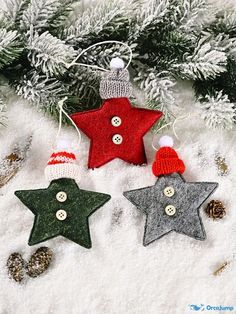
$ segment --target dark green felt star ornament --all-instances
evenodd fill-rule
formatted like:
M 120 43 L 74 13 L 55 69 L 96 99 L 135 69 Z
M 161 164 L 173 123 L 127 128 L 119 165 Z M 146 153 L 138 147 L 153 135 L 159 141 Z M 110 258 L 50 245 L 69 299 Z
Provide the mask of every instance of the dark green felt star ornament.
M 47 189 L 25 190 L 16 191 L 15 194 L 22 202 L 26 206 L 32 211 L 35 216 L 34 224 L 29 239 L 29 245 L 33 245 L 50 239 L 60 235 L 65 237 L 86 248 L 91 248 L 92 246 L 89 228 L 89 216 L 93 213 L 110 199 L 110 195 L 80 189 L 73 178 L 78 178 L 79 168 L 74 162 L 77 159 L 73 153 L 60 152 L 53 153 L 45 170 L 45 174 L 48 179 L 52 181 Z
M 207 182 L 186 182 L 181 175 L 185 169 L 183 161 L 179 159 L 177 154 L 173 148 L 168 146 L 173 146 L 173 140 L 167 136 L 160 139 L 160 143 L 163 147 L 160 148 L 156 155 L 156 159 L 152 168 L 154 175 L 159 177 L 154 186 L 124 192 L 124 196 L 147 215 L 143 243 L 145 247 L 154 241 L 173 231 L 192 237 L 197 240 L 204 240 L 206 237 L 204 227 L 200 215 L 199 210 L 204 201 L 212 194 L 217 187 L 219 183 Z

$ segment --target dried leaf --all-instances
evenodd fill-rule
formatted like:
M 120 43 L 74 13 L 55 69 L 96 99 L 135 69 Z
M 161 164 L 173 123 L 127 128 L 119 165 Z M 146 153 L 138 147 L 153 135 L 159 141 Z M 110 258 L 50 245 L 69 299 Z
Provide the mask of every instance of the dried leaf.
M 32 136 L 25 138 L 17 143 L 14 147 L 12 152 L 3 159 L 0 163 L 0 188 L 2 187 L 10 181 L 17 173 L 21 168 L 27 156 L 27 153 L 30 148 L 32 139 Z

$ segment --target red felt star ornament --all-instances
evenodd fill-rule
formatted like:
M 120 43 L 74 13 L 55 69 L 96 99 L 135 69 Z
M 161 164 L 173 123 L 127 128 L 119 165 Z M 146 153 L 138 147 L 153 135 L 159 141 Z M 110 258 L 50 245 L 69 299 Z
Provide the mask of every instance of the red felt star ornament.
M 98 109 L 92 110 L 85 112 L 72 114 L 71 117 L 76 124 L 91 140 L 88 165 L 89 168 L 94 168 L 99 167 L 116 158 L 119 158 L 125 161 L 136 165 L 140 165 L 146 163 L 146 158 L 143 140 L 143 137 L 158 119 L 162 116 L 162 112 L 158 111 L 133 107 L 127 98 L 113 98 L 104 101 L 102 106 Z

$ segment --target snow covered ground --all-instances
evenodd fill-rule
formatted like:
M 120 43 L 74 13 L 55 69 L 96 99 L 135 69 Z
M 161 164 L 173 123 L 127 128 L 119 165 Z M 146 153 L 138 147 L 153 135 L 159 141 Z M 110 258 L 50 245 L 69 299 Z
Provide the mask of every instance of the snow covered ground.
M 151 166 L 155 153 L 151 145 L 152 138 L 150 134 L 144 138 L 149 165 L 140 167 L 127 164 L 119 160 L 115 160 L 96 170 L 88 170 L 86 166 L 88 156 L 89 140 L 84 136 L 81 146 L 77 148 L 79 165 L 81 169 L 81 177 L 78 182 L 81 188 L 110 194 L 113 198 L 90 217 L 90 226 L 93 248 L 89 250 L 83 248 L 64 238 L 57 238 L 44 243 L 54 251 L 54 260 L 47 272 L 35 279 L 28 279 L 19 285 L 9 279 L 5 265 L 8 257 L 14 251 L 21 252 L 26 261 L 39 245 L 30 248 L 27 243 L 34 216 L 14 195 L 15 190 L 47 187 L 48 183 L 44 176 L 44 171 L 57 131 L 57 124 L 19 99 L 12 99 L 9 106 L 8 117 L 8 127 L 0 129 L 0 160 L 8 154 L 12 145 L 24 136 L 33 135 L 32 146 L 26 162 L 15 178 L 0 190 L 0 314 L 170 314 L 195 313 L 189 305 L 234 306 L 234 311 L 209 310 L 209 313 L 236 313 L 236 174 L 236 132 L 213 132 L 206 129 L 202 121 L 196 116 L 177 125 L 177 130 L 183 144 L 178 151 L 187 168 L 184 177 L 190 181 L 210 181 L 219 182 L 219 187 L 210 199 L 220 199 L 227 206 L 227 214 L 224 220 L 216 221 L 210 220 L 201 209 L 201 214 L 207 235 L 207 240 L 202 242 L 173 232 L 147 247 L 142 246 L 145 218 L 122 194 L 124 191 L 154 184 L 156 178 L 152 175 Z M 178 101 L 185 113 L 194 111 L 194 101 L 190 88 L 182 88 Z M 216 152 L 225 157 L 230 169 L 228 176 L 220 177 L 214 163 L 214 157 Z M 232 261 L 227 269 L 218 278 L 211 274 L 224 261 Z M 73 128 L 64 128 L 63 133 L 70 136 L 76 146 L 77 134 Z
M 21 101 L 12 100 L 8 115 L 8 127 L 1 130 L 1 139 L 0 156 L 4 157 L 9 151 L 11 145 L 21 137 L 29 134 L 33 135 L 32 147 L 26 162 L 16 177 L 0 190 L 0 283 L 0 314 L 52 313 L 61 314 L 73 313 L 106 314 L 120 313 L 137 314 L 149 313 L 172 314 L 192 313 L 189 304 L 229 305 L 236 307 L 236 290 L 235 286 L 236 260 L 218 277 L 211 275 L 216 267 L 226 260 L 232 260 L 236 249 L 236 194 L 235 131 L 226 134 L 207 131 L 197 117 L 179 124 L 177 130 L 183 142 L 187 137 L 187 141 L 178 152 L 185 162 L 187 167 L 185 178 L 191 181 L 219 181 L 219 188 L 211 198 L 223 200 L 228 210 L 226 218 L 220 221 L 212 221 L 201 211 L 207 234 L 207 240 L 202 242 L 174 233 L 168 235 L 147 247 L 142 246 L 145 217 L 121 195 L 123 191 L 151 185 L 156 181 L 151 172 L 151 164 L 155 154 L 151 146 L 151 135 L 147 136 L 145 141 L 148 158 L 148 166 L 137 167 L 116 160 L 96 170 L 87 170 L 86 165 L 88 155 L 89 141 L 84 136 L 82 144 L 78 149 L 78 160 L 81 170 L 80 188 L 111 194 L 112 198 L 109 202 L 90 217 L 90 224 L 93 248 L 89 251 L 61 237 L 44 243 L 54 251 L 55 258 L 49 270 L 39 278 L 26 280 L 21 286 L 8 279 L 5 265 L 9 254 L 15 251 L 21 251 L 26 261 L 38 246 L 28 247 L 27 242 L 34 218 L 31 212 L 24 207 L 14 195 L 14 190 L 45 187 L 49 184 L 44 177 L 44 168 L 50 155 L 57 128 L 56 124 Z M 225 158 L 230 167 L 230 175 L 223 177 L 218 176 L 214 163 L 214 155 L 217 150 Z M 193 106 L 190 94 L 185 92 L 182 96 L 182 105 L 187 110 Z M 76 142 L 77 136 L 74 128 L 62 130 Z M 203 155 L 198 156 L 199 146 Z

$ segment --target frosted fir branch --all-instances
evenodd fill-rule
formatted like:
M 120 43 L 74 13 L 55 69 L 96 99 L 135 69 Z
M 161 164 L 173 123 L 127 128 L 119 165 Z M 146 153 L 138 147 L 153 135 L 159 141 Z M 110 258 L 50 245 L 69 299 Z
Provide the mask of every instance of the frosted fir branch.
M 220 34 L 215 37 L 212 36 L 211 39 L 211 44 L 213 48 L 219 51 L 225 52 L 228 57 L 232 57 L 235 58 L 236 56 L 236 37 L 232 38 L 229 35 L 225 34 Z
M 155 69 L 151 69 L 147 68 L 149 69 L 141 69 L 138 74 L 134 79 L 134 81 L 138 83 L 139 87 L 144 91 L 148 99 L 159 102 L 160 103 L 164 105 L 172 104 L 173 103 L 175 99 L 173 91 L 173 87 L 175 86 L 175 82 L 174 79 L 167 75 L 170 73 L 164 72 L 159 72 Z
M 227 56 L 234 56 L 236 52 L 236 38 L 231 38 L 229 35 L 225 34 L 222 33 L 217 35 L 213 34 L 208 31 L 204 31 L 203 30 L 202 35 L 205 40 L 205 41 L 209 42 L 212 48 L 213 49 L 218 51 L 225 52 Z
M 25 30 L 29 30 L 32 26 L 36 30 L 43 29 L 49 26 L 49 22 L 53 17 L 56 12 L 57 12 L 61 5 L 61 1 L 59 0 L 31 0 L 29 5 L 27 9 L 23 12 L 21 23 L 21 28 Z
M 133 11 L 134 11 L 135 24 L 132 24 L 132 28 L 129 33 L 129 41 L 138 41 L 148 38 L 150 34 L 159 30 L 158 25 L 159 24 L 163 23 L 165 16 L 169 13 L 171 8 L 169 0 L 145 0 L 141 2 L 141 6 L 139 3 Z
M 6 9 L 4 13 L 5 16 L 8 22 L 8 25 L 15 27 L 13 28 L 19 27 L 21 19 L 22 19 L 23 12 L 26 10 L 30 2 L 30 0 L 7 0 L 6 3 Z
M 236 121 L 236 108 L 235 104 L 231 103 L 230 102 L 227 95 L 224 95 L 222 91 L 220 91 L 215 97 L 207 95 L 204 102 L 200 104 L 201 112 L 201 116 L 205 121 L 207 126 L 214 129 L 225 129 L 229 130 L 232 129 Z
M 225 12 L 221 21 L 223 23 L 225 30 L 225 32 L 230 33 L 236 33 L 236 10 L 231 10 L 226 12 Z
M 187 36 L 193 36 L 193 30 L 198 30 L 198 33 L 201 29 L 202 25 L 204 25 L 206 21 L 206 15 L 209 20 L 209 4 L 205 1 L 207 0 L 183 0 L 179 2 L 179 3 L 174 9 L 173 19 L 173 23 L 177 26 L 179 31 L 185 32 Z
M 10 65 L 14 60 L 18 58 L 21 53 L 23 49 L 19 40 L 19 36 L 17 32 L 18 31 L 8 31 L 5 29 L 0 29 L 0 69 L 7 65 Z
M 227 56 L 225 52 L 212 48 L 211 43 L 206 41 L 206 38 L 202 38 L 195 49 L 193 55 L 185 56 L 185 62 L 178 64 L 174 64 L 172 67 L 173 70 L 178 72 L 178 73 L 182 78 L 195 79 L 213 79 L 219 74 L 226 71 Z
M 235 54 L 236 48 L 236 38 L 230 38 L 229 35 L 221 34 L 217 35 L 216 37 L 209 34 L 209 39 L 213 48 L 219 51 L 225 52 L 227 55 L 228 56 Z
M 78 67 L 75 71 L 70 73 L 71 83 L 70 83 L 73 94 L 77 96 L 80 102 L 84 102 L 85 106 L 84 108 L 89 107 L 89 106 L 94 108 L 98 106 L 101 102 L 101 99 L 99 93 L 99 86 L 101 77 L 101 73 L 98 71 L 93 70 L 89 68 Z
M 18 95 L 27 100 L 35 106 L 42 110 L 46 111 L 51 112 L 51 107 L 56 105 L 59 100 L 64 97 L 68 95 L 69 88 L 63 83 L 59 81 L 54 78 L 49 78 L 45 75 L 39 75 L 36 71 L 32 71 L 22 77 L 22 78 L 15 87 Z
M 69 14 L 73 11 L 73 4 L 76 2 L 80 2 L 77 0 L 59 0 L 60 2 L 60 4 L 55 12 L 51 18 L 48 22 L 50 26 L 50 30 L 51 30 L 55 29 L 57 34 L 60 33 L 58 32 L 59 28 L 65 28 L 65 24 L 67 23 Z
M 218 34 L 223 34 L 223 33 L 230 36 L 231 37 L 235 37 L 236 33 L 236 10 L 228 10 L 224 12 L 217 15 L 215 21 L 211 24 L 209 28 L 208 28 L 210 32 L 212 32 L 217 35 Z
M 31 65 L 37 69 L 40 69 L 41 71 L 49 76 L 57 76 L 64 73 L 67 69 L 66 68 L 66 64 L 70 63 L 75 57 L 75 52 L 73 48 L 67 45 L 61 40 L 53 36 L 47 31 L 40 35 L 37 33 L 31 34 L 28 40 L 27 50 L 29 50 L 28 55 Z
M 75 44 L 79 45 L 81 42 L 86 41 L 89 45 L 89 40 L 96 38 L 99 34 L 108 35 L 112 33 L 116 33 L 117 29 L 126 27 L 127 23 L 128 16 L 131 11 L 130 7 L 128 8 L 129 4 L 131 5 L 131 0 L 126 1 L 116 0 L 109 0 L 97 4 L 96 6 L 88 8 L 77 18 L 75 22 L 66 29 L 65 29 L 63 37 L 69 43 L 74 45 Z
M 137 17 L 138 31 L 141 32 L 148 29 L 154 29 L 157 24 L 160 23 L 169 10 L 170 3 L 169 0 L 155 0 L 149 1 L 151 0 L 144 0 L 138 11 Z

